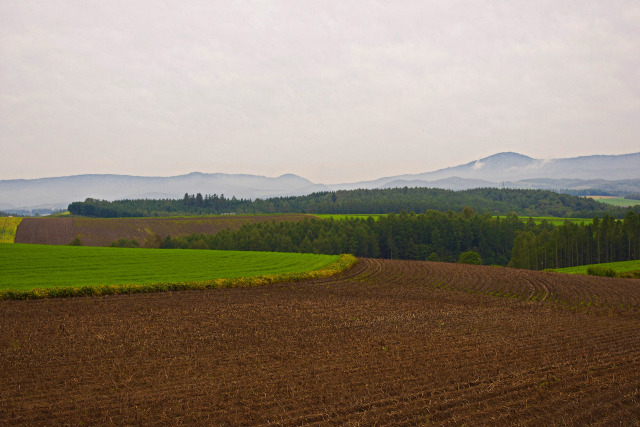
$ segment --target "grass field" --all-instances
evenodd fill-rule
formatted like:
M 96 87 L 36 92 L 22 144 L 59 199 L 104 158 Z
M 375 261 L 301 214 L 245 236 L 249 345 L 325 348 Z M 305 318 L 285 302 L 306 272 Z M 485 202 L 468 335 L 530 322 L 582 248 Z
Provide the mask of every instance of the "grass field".
M 582 218 L 571 218 L 549 217 L 532 217 L 532 218 L 536 224 L 540 224 L 544 220 L 554 225 L 563 225 L 565 221 L 567 221 L 578 224 L 583 223 L 592 223 L 594 219 Z M 528 220 L 528 217 L 519 217 L 523 220 Z
M 634 206 L 640 204 L 640 200 L 628 199 L 623 198 L 619 197 L 612 198 L 601 198 L 595 199 L 599 202 L 615 206 L 624 207 Z
M 7 244 L 0 244 L 0 289 L 23 289 L 94 285 L 139 284 L 173 282 L 202 281 L 214 279 L 297 273 L 320 269 L 337 260 L 339 256 L 285 253 L 222 251 L 129 249 L 121 248 Z
M 554 225 L 562 225 L 565 221 L 569 221 L 573 223 L 590 223 L 594 220 L 587 218 L 571 218 L 549 217 L 532 217 L 536 224 L 540 224 L 544 220 Z M 370 216 L 377 220 L 388 214 L 315 214 L 314 216 L 324 219 L 328 219 L 341 220 L 351 218 L 362 218 L 366 219 Z M 528 221 L 528 217 L 524 216 L 520 216 L 519 218 L 524 221 Z M 503 214 L 500 218 L 506 218 Z
M 21 217 L 0 217 L 0 243 L 14 243 L 17 228 L 22 219 Z
M 633 260 L 631 261 L 624 261 L 618 262 L 606 263 L 587 265 L 572 267 L 558 269 L 552 270 L 558 272 L 572 274 L 580 274 L 587 275 L 587 268 L 596 266 L 604 268 L 610 268 L 619 273 L 623 273 L 633 271 L 640 270 L 640 260 Z

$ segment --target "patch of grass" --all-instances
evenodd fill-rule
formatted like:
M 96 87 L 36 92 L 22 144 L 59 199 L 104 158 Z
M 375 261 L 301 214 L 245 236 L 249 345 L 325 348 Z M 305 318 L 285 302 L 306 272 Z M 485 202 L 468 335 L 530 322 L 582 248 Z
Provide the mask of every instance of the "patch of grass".
M 607 263 L 595 264 L 580 266 L 557 269 L 551 270 L 553 271 L 562 273 L 587 275 L 589 270 L 596 271 L 606 271 L 611 270 L 616 273 L 616 275 L 620 276 L 631 272 L 640 270 L 640 260 L 634 260 L 630 261 L 626 261 Z
M 180 283 L 259 276 L 272 276 L 286 274 L 299 274 L 323 269 L 341 258 L 336 255 L 324 255 L 289 253 L 162 249 L 164 250 L 121 248 L 11 244 L 0 244 L 0 289 L 11 289 L 26 290 L 35 288 L 76 287 L 106 285 L 137 285 L 153 283 Z
M 565 221 L 567 221 L 578 224 L 582 223 L 589 224 L 593 222 L 593 219 L 583 218 L 572 218 L 550 217 L 532 217 L 533 221 L 538 225 L 545 221 L 552 224 L 557 226 L 559 225 L 563 225 Z M 525 223 L 529 217 L 520 217 Z
M 627 207 L 634 206 L 640 204 L 640 200 L 628 199 L 617 197 L 615 198 L 601 198 L 596 200 L 599 202 L 615 206 L 623 207 Z
M 536 224 L 539 224 L 546 220 L 547 222 L 557 226 L 558 225 L 563 225 L 565 221 L 569 221 L 573 223 L 592 223 L 593 219 L 585 218 L 572 218 L 550 217 L 531 217 Z M 386 214 L 314 214 L 314 216 L 323 219 L 329 219 L 340 220 L 354 218 L 363 218 L 365 219 L 371 216 L 376 221 L 383 217 L 388 215 Z M 519 219 L 526 223 L 529 217 L 527 216 L 520 216 Z M 505 218 L 505 215 L 500 215 L 501 218 Z M 494 216 L 495 218 L 499 216 Z
M 21 217 L 0 217 L 0 243 L 14 243 L 16 234 L 17 228 L 20 223 L 22 219 Z

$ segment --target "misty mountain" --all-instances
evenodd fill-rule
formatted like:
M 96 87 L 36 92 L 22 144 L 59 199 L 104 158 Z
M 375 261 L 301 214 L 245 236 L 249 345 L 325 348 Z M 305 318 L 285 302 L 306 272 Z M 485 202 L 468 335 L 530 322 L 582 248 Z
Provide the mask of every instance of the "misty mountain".
M 594 180 L 616 181 L 640 178 L 640 153 L 621 155 L 600 155 L 558 159 L 535 159 L 518 153 L 504 152 L 461 165 L 424 173 L 401 175 L 354 183 L 348 183 L 328 186 L 333 190 L 363 188 L 386 188 L 396 186 L 402 186 L 409 181 L 415 186 L 423 186 L 454 189 L 462 189 L 477 188 L 478 180 L 487 182 L 482 186 L 500 187 L 507 182 L 514 183 L 525 180 L 555 179 Z M 567 188 L 550 185 L 549 189 L 562 189 Z M 434 186 L 433 182 L 440 182 L 444 187 Z M 528 188 L 515 185 L 510 188 Z M 464 180 L 468 180 L 468 186 L 463 185 Z M 425 185 L 418 185 L 421 181 Z
M 25 180 L 0 180 L 0 210 L 9 211 L 21 209 L 65 209 L 69 203 L 92 198 L 104 200 L 182 198 L 185 193 L 215 194 L 248 199 L 304 195 L 320 191 L 406 187 L 426 187 L 461 190 L 485 187 L 499 187 L 529 189 L 545 189 L 558 191 L 595 189 L 620 194 L 640 192 L 640 153 L 621 155 L 601 155 L 549 160 L 536 159 L 517 153 L 508 152 L 494 155 L 465 164 L 429 172 L 386 177 L 375 180 L 333 185 L 316 184 L 300 176 L 289 174 L 274 178 L 243 174 L 201 173 L 197 172 L 173 177 L 147 177 L 120 175 L 83 175 Z
M 83 175 L 27 180 L 8 180 L 0 181 L 0 203 L 5 210 L 17 209 L 52 208 L 50 209 L 66 208 L 69 203 L 90 198 L 107 200 L 130 199 L 172 199 L 181 198 L 187 193 L 216 194 L 239 198 L 264 198 L 278 196 L 292 196 L 309 194 L 313 192 L 328 190 L 326 186 L 315 184 L 299 176 L 288 174 L 275 178 L 254 175 L 208 174 L 196 172 L 190 174 L 171 177 L 145 177 L 121 175 Z

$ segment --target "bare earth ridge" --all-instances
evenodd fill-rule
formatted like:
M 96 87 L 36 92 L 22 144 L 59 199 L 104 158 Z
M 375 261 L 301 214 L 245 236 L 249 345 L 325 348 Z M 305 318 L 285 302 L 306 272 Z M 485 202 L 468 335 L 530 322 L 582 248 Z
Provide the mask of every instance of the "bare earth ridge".
M 521 270 L 436 263 L 361 259 L 351 270 L 330 279 L 264 287 L 81 298 L 0 302 L 0 361 L 0 424 L 46 425 L 77 424 L 204 425 L 387 425 L 446 424 L 603 425 L 640 423 L 640 282 L 628 279 L 591 278 Z M 527 300 L 486 295 L 498 293 L 519 295 Z

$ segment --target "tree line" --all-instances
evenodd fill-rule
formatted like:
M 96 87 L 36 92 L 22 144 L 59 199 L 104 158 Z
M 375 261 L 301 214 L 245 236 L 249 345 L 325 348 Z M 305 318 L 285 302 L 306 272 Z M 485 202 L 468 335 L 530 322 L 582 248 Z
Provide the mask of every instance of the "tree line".
M 278 197 L 254 200 L 230 198 L 220 195 L 185 194 L 182 199 L 134 199 L 111 201 L 92 199 L 71 203 L 69 207 L 70 214 L 94 217 L 137 217 L 178 215 L 182 214 L 197 215 L 235 213 L 239 214 L 282 213 L 341 214 L 369 213 L 374 214 L 399 213 L 403 211 L 423 212 L 427 210 L 448 211 L 460 211 L 466 206 L 472 206 L 477 212 L 495 215 L 506 215 L 513 211 L 522 216 L 589 217 L 609 215 L 622 219 L 628 209 L 605 205 L 593 200 L 545 190 L 528 190 L 487 188 L 458 191 L 429 188 L 405 188 L 347 190 L 331 192 L 319 192 L 304 196 Z M 635 206 L 635 213 L 640 212 L 640 206 Z
M 602 220 L 596 217 L 592 223 L 577 224 L 567 221 L 558 227 L 544 220 L 538 224 L 530 218 L 524 221 L 514 212 L 502 217 L 477 213 L 467 206 L 460 213 L 429 210 L 421 214 L 403 212 L 386 216 L 375 220 L 371 217 L 336 220 L 305 219 L 299 222 L 271 222 L 246 224 L 236 231 L 223 230 L 214 235 L 206 234 L 172 237 L 151 236 L 143 245 L 147 247 L 166 248 L 266 251 L 332 254 L 350 253 L 360 257 L 457 262 L 468 256 L 470 252 L 476 253 L 483 264 L 532 269 L 558 268 L 595 263 L 640 259 L 640 216 L 630 209 L 623 220 L 617 220 L 607 214 Z M 137 242 L 122 241 L 114 242 L 114 246 L 137 246 Z
M 305 219 L 299 222 L 272 222 L 245 224 L 237 231 L 223 230 L 213 235 L 199 234 L 155 240 L 157 247 L 174 248 L 292 252 L 331 254 L 349 253 L 362 257 L 420 260 L 458 261 L 462 253 L 469 251 L 478 252 L 486 264 L 506 265 L 509 261 L 512 243 L 523 224 L 514 213 L 505 217 L 493 217 L 488 214 L 477 214 L 470 208 L 465 208 L 461 213 L 430 211 L 420 214 L 402 212 L 377 219 L 351 218 L 340 220 Z
M 561 268 L 592 264 L 640 259 L 640 215 L 636 214 L 633 210 L 629 210 L 623 220 L 618 220 L 607 214 L 601 220 L 597 217 L 590 223 L 577 224 L 566 221 L 563 225 L 555 227 L 545 224 L 538 225 L 527 223 L 522 232 L 518 234 L 514 242 L 510 266 L 520 268 L 532 269 Z

